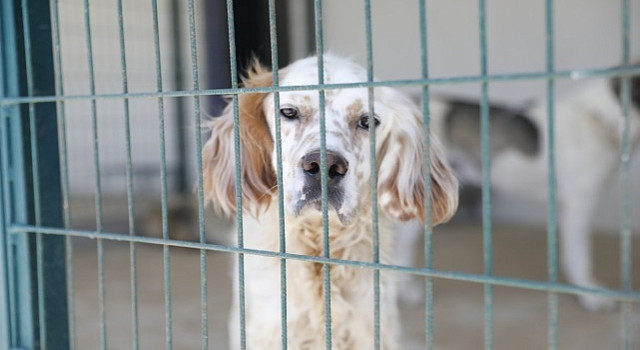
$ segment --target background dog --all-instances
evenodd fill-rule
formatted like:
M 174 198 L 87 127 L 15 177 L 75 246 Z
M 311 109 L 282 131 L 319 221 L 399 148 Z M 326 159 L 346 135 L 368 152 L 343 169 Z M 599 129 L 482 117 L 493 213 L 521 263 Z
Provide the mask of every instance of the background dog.
M 557 174 L 557 193 L 559 216 L 560 263 L 568 282 L 581 287 L 596 288 L 600 286 L 594 275 L 590 234 L 593 217 L 604 191 L 615 177 L 620 161 L 619 150 L 621 130 L 623 123 L 623 111 L 621 103 L 620 78 L 594 80 L 557 103 L 555 111 L 555 151 Z M 548 201 L 548 153 L 547 114 L 546 105 L 541 104 L 523 112 L 494 106 L 490 109 L 491 127 L 491 185 L 496 191 L 527 200 Z M 461 182 L 474 188 L 481 184 L 481 151 L 479 106 L 470 102 L 451 100 L 436 100 L 431 103 L 434 132 L 443 140 L 448 158 Z M 640 76 L 631 77 L 630 112 L 630 137 L 632 149 L 636 149 L 640 140 Z M 592 295 L 579 295 L 580 302 L 588 310 L 610 309 L 615 305 L 612 300 Z M 403 247 L 411 247 L 419 235 L 420 229 L 410 225 L 402 230 Z M 405 300 L 414 301 L 421 297 L 415 286 L 403 289 Z M 413 258 L 405 254 L 403 263 L 410 264 Z

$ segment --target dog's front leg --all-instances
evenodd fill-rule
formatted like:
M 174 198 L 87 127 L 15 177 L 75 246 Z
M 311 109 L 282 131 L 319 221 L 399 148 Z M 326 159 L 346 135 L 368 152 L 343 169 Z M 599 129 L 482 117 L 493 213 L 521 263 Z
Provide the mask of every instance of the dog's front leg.
M 417 258 L 419 241 L 422 234 L 422 227 L 419 222 L 414 220 L 408 222 L 398 223 L 396 227 L 397 235 L 394 258 L 396 264 L 400 266 L 417 267 Z M 424 300 L 423 279 L 406 273 L 402 273 L 397 278 L 399 298 L 402 302 L 410 304 L 418 304 Z

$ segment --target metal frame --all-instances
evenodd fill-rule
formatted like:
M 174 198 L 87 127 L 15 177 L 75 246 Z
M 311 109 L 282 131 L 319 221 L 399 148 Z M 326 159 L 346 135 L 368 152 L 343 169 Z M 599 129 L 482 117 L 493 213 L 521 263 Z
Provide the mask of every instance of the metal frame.
M 5 227 L 17 223 L 54 227 L 62 227 L 62 214 L 58 152 L 57 121 L 54 103 L 3 106 L 0 139 L 2 143 L 2 205 Z M 7 341 L 10 347 L 39 348 L 68 348 L 69 341 L 67 318 L 68 313 L 67 306 L 64 238 L 44 235 L 36 230 L 29 235 L 10 235 L 3 229 L 5 272 L 10 285 L 4 290 L 8 295 L 8 327 L 2 326 L 8 334 Z M 2 98 L 14 96 L 55 95 L 54 85 L 51 28 L 48 1 L 3 1 L 2 32 L 2 54 L 4 64 L 2 68 Z M 38 57 L 38 62 L 33 61 L 31 57 Z
M 484 285 L 484 349 L 493 349 L 493 286 L 504 286 L 548 292 L 548 349 L 556 349 L 558 336 L 558 293 L 599 295 L 622 301 L 621 322 L 625 349 L 631 349 L 631 307 L 640 303 L 640 292 L 631 289 L 631 211 L 630 207 L 629 76 L 640 75 L 640 66 L 629 66 L 630 38 L 629 0 L 621 0 L 623 63 L 619 68 L 559 71 L 554 68 L 554 0 L 545 0 L 546 49 L 546 67 L 544 71 L 497 75 L 487 72 L 486 0 L 478 0 L 480 60 L 481 73 L 476 76 L 433 78 L 429 77 L 426 12 L 426 0 L 419 0 L 420 14 L 422 74 L 419 79 L 374 81 L 371 0 L 364 0 L 367 61 L 367 81 L 347 84 L 324 84 L 323 65 L 322 0 L 313 0 L 313 13 L 319 84 L 300 86 L 280 86 L 278 78 L 279 60 L 277 37 L 276 0 L 268 0 L 270 50 L 273 67 L 273 87 L 240 88 L 238 80 L 233 0 L 226 0 L 231 88 L 200 90 L 194 0 L 187 1 L 190 54 L 193 82 L 189 91 L 164 91 L 162 80 L 157 1 L 152 0 L 155 64 L 157 76 L 156 91 L 132 94 L 128 88 L 122 0 L 117 1 L 123 93 L 98 94 L 95 89 L 89 0 L 84 1 L 87 62 L 90 68 L 90 93 L 85 95 L 66 95 L 63 90 L 56 0 L 3 1 L 0 28 L 2 68 L 0 72 L 0 165 L 0 348 L 74 348 L 73 262 L 72 237 L 95 238 L 98 249 L 101 348 L 106 350 L 108 341 L 106 324 L 104 255 L 103 240 L 130 242 L 133 335 L 133 348 L 138 349 L 138 321 L 136 244 L 155 244 L 163 247 L 165 326 L 165 342 L 168 349 L 173 347 L 170 253 L 172 247 L 194 248 L 200 251 L 201 323 L 202 349 L 209 348 L 207 304 L 207 253 L 212 250 L 237 254 L 239 269 L 239 284 L 241 347 L 246 348 L 243 265 L 245 253 L 280 259 L 282 295 L 281 314 L 283 348 L 286 348 L 287 330 L 286 284 L 288 259 L 313 262 L 324 265 L 324 289 L 330 290 L 330 264 L 371 269 L 374 279 L 374 332 L 376 348 L 380 347 L 379 271 L 384 270 L 426 276 L 426 348 L 433 349 L 435 332 L 433 328 L 433 278 L 440 278 L 477 283 Z M 482 173 L 484 274 L 471 274 L 437 270 L 432 267 L 430 216 L 425 219 L 425 267 L 404 267 L 380 263 L 375 242 L 372 262 L 351 261 L 329 258 L 326 167 L 322 166 L 322 202 L 325 243 L 322 256 L 306 256 L 288 253 L 285 244 L 284 220 L 280 221 L 280 246 L 277 252 L 243 248 L 242 211 L 237 212 L 236 221 L 238 246 L 206 244 L 205 236 L 201 138 L 200 97 L 231 95 L 235 123 L 236 173 L 240 173 L 238 94 L 262 92 L 274 93 L 274 109 L 279 107 L 279 92 L 296 90 L 319 91 L 321 130 L 324 130 L 324 95 L 326 90 L 348 88 L 367 88 L 371 98 L 377 86 L 421 86 L 425 146 L 429 147 L 429 89 L 432 84 L 479 83 L 481 90 Z M 489 89 L 492 82 L 527 80 L 547 80 L 548 149 L 554 150 L 555 83 L 556 79 L 621 76 L 625 128 L 621 132 L 621 258 L 622 284 L 620 289 L 590 289 L 558 283 L 557 242 L 557 206 L 554 155 L 551 151 L 548 159 L 549 205 L 547 232 L 548 242 L 548 282 L 541 282 L 493 276 L 489 131 Z M 164 122 L 164 98 L 192 98 L 198 173 L 197 186 L 199 242 L 169 240 Z M 158 103 L 161 142 L 162 238 L 137 237 L 134 219 L 131 143 L 129 125 L 129 99 L 154 98 Z M 126 124 L 127 192 L 129 235 L 104 231 L 102 223 L 102 197 L 99 166 L 96 104 L 98 100 L 122 101 Z M 64 102 L 90 100 L 94 140 L 95 201 L 97 229 L 93 231 L 70 229 Z M 331 298 L 326 292 L 325 346 L 331 350 Z M 241 181 L 236 178 L 236 205 L 242 208 Z M 282 158 L 281 141 L 277 131 L 275 145 L 278 161 Z M 321 163 L 326 163 L 326 139 L 321 137 Z M 375 159 L 375 133 L 370 133 L 371 159 Z M 377 243 L 377 213 L 373 214 L 374 239 Z M 283 218 L 283 197 L 278 193 L 278 208 Z M 277 166 L 277 182 L 282 185 L 282 168 Z M 275 118 L 276 131 L 280 129 L 280 120 Z M 37 66 L 31 59 L 38 56 Z

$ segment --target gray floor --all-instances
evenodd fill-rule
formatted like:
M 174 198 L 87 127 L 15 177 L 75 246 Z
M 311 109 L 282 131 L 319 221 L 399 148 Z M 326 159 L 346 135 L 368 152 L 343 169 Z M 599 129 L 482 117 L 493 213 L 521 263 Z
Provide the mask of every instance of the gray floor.
M 483 349 L 483 286 L 475 284 L 437 279 L 434 283 L 435 299 L 435 342 L 437 349 Z M 494 349 L 547 349 L 547 293 L 495 286 L 494 291 Z M 170 250 L 172 339 L 174 349 L 200 349 L 201 331 L 199 252 L 182 248 L 174 248 Z M 139 337 L 141 349 L 165 349 L 165 323 L 163 253 L 161 247 L 137 245 Z M 109 349 L 132 349 L 131 295 L 129 244 L 106 242 L 105 247 L 106 312 L 107 321 L 106 332 Z M 621 349 L 621 312 L 590 313 L 581 309 L 573 296 L 559 295 L 558 349 Z M 494 234 L 494 275 L 537 280 L 546 280 L 546 237 L 543 229 L 525 229 L 497 225 Z M 74 238 L 75 254 L 75 296 L 77 345 L 79 349 L 98 349 L 100 340 L 100 321 L 98 303 L 98 279 L 95 241 Z M 439 230 L 434 239 L 434 264 L 437 269 L 474 273 L 482 273 L 482 236 L 479 228 L 467 225 L 450 225 Z M 227 349 L 226 321 L 230 298 L 230 255 L 225 253 L 207 252 L 209 343 L 211 349 Z M 597 235 L 596 240 L 596 263 L 598 277 L 611 288 L 619 285 L 618 239 L 613 235 Z M 419 349 L 424 347 L 424 306 L 402 305 L 405 349 Z M 640 307 L 636 304 L 633 309 L 633 349 L 640 349 Z M 634 253 L 635 290 L 640 289 L 640 254 Z M 634 252 L 640 251 L 640 243 L 637 239 L 634 243 Z

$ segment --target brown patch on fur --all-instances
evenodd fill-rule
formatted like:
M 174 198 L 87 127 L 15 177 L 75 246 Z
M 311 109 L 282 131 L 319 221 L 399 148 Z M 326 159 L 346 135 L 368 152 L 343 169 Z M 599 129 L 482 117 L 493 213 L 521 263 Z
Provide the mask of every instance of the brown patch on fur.
M 346 111 L 347 115 L 350 119 L 350 121 L 356 121 L 359 119 L 363 112 L 364 105 L 361 99 L 356 99 L 354 102 L 347 106 Z
M 205 144 L 202 151 L 203 165 L 203 188 L 206 200 L 209 201 L 215 197 L 234 198 L 226 203 L 216 203 L 221 210 L 230 215 L 227 204 L 235 205 L 234 186 L 229 183 L 225 185 L 220 182 L 229 182 L 230 180 L 225 181 L 224 171 L 219 171 L 222 167 L 229 166 L 231 154 L 229 154 L 231 149 L 227 143 L 234 141 L 229 137 L 233 131 L 233 122 L 225 120 L 223 116 L 215 120 L 212 124 L 211 128 L 212 136 Z M 222 186 L 216 186 L 217 184 Z
M 305 119 L 311 119 L 316 113 L 316 108 L 313 107 L 310 103 L 300 103 L 297 107 L 301 116 Z M 309 100 L 309 96 L 304 96 L 308 98 Z
M 301 118 L 296 121 L 295 138 L 299 141 L 301 139 L 305 131 L 308 130 L 310 124 L 316 120 L 315 116 L 318 110 L 312 106 L 310 97 L 305 95 L 308 102 L 303 103 L 299 103 L 296 107 L 300 114 Z M 306 100 L 303 97 L 302 100 Z
M 431 200 L 431 225 L 436 225 L 449 219 L 455 210 L 456 201 L 453 197 L 457 188 L 456 181 L 453 177 L 452 172 L 443 160 L 437 146 L 432 145 L 430 170 L 431 174 L 431 194 L 427 195 L 425 182 L 421 180 L 424 176 L 424 171 L 420 166 L 412 168 L 419 173 L 415 175 L 415 181 L 412 185 L 412 189 L 409 195 L 400 193 L 398 183 L 402 167 L 400 162 L 407 161 L 422 164 L 422 151 L 411 151 L 406 147 L 411 147 L 408 136 L 400 134 L 395 141 L 387 139 L 383 141 L 379 154 L 382 159 L 385 155 L 392 141 L 399 144 L 402 151 L 398 153 L 404 156 L 392 162 L 390 174 L 379 183 L 379 193 L 386 193 L 392 198 L 383 208 L 397 219 L 403 221 L 414 219 L 418 219 L 424 224 L 424 217 L 427 206 L 427 200 Z
M 396 195 L 397 195 L 397 179 L 400 167 L 399 163 L 400 162 L 396 161 L 393 167 L 393 171 L 390 176 L 380 183 L 379 188 L 379 192 L 385 192 L 392 193 L 394 199 L 393 203 L 394 202 L 398 203 L 399 199 Z
M 452 215 L 456 208 L 451 208 L 452 203 L 448 199 L 450 195 L 446 192 L 451 189 L 445 189 L 444 184 L 440 181 L 452 181 L 454 182 L 452 173 L 448 166 L 444 164 L 440 158 L 433 155 L 431 165 L 431 190 L 432 210 L 431 208 L 432 216 L 432 225 L 436 225 L 447 221 Z M 436 179 L 438 178 L 442 179 L 439 181 Z
M 269 204 L 276 184 L 276 176 L 271 164 L 271 155 L 273 148 L 273 143 L 262 105 L 267 93 L 253 93 L 238 95 L 239 119 L 239 136 L 241 145 L 243 202 L 247 209 L 252 202 L 260 206 Z M 224 115 L 216 119 L 212 124 L 212 136 L 203 149 L 204 173 L 204 190 L 208 199 L 212 199 L 217 191 L 217 201 L 226 200 L 226 203 L 216 203 L 230 216 L 236 208 L 235 181 L 232 176 L 228 176 L 228 172 L 234 172 L 233 148 L 233 107 L 228 105 Z M 244 86 L 250 88 L 272 86 L 272 74 L 256 60 L 243 79 Z M 225 167 L 233 167 L 232 169 L 225 169 Z

